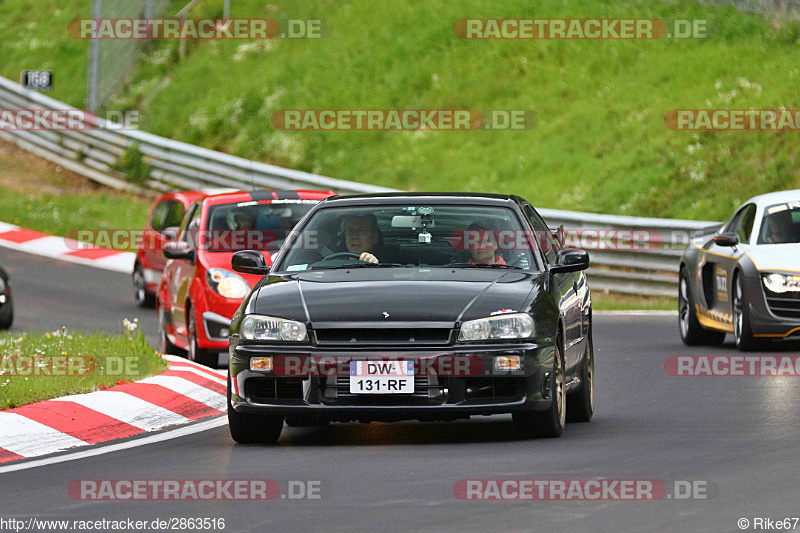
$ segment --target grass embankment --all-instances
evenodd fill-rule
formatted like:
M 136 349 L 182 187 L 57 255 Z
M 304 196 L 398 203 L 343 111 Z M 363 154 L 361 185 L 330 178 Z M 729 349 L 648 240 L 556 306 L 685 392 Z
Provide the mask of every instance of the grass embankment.
M 280 40 L 258 43 L 234 41 L 201 42 L 185 61 L 177 63 L 176 43 L 158 43 L 120 104 L 143 109 L 144 130 L 247 157 L 340 178 L 414 190 L 460 190 L 520 193 L 538 206 L 631 215 L 723 220 L 736 204 L 763 191 L 800 187 L 800 172 L 795 164 L 800 152 L 795 132 L 689 132 L 668 130 L 663 121 L 668 110 L 692 108 L 799 108 L 797 52 L 799 31 L 797 22 L 741 13 L 731 7 L 699 6 L 694 2 L 609 1 L 539 2 L 512 0 L 401 2 L 285 2 L 272 6 L 253 0 L 240 0 L 231 9 L 235 17 L 320 18 L 334 28 L 329 38 L 317 40 Z M 489 132 L 282 132 L 271 127 L 270 116 L 278 109 L 354 109 L 442 108 L 447 109 L 523 109 L 535 111 L 539 122 L 529 131 Z M 466 17 L 711 19 L 719 32 L 707 40 L 607 41 L 460 40 L 453 34 L 453 22 Z M 205 1 L 200 8 L 209 10 L 220 2 Z
M 28 153 L 5 141 L 0 141 L 0 221 L 51 234 L 63 236 L 70 230 L 83 229 L 140 229 L 144 227 L 152 200 L 148 197 L 132 195 L 97 185 L 82 177 Z
M 45 334 L 8 332 L 0 333 L 0 409 L 7 409 L 66 395 L 83 393 L 104 389 L 119 383 L 139 380 L 165 370 L 168 364 L 147 344 L 143 334 L 137 331 L 132 322 L 122 335 L 81 334 L 62 330 Z
M 794 163 L 800 154 L 795 132 L 676 132 L 665 127 L 664 114 L 674 108 L 798 108 L 796 51 L 800 27 L 791 17 L 769 19 L 736 11 L 732 6 L 700 6 L 691 1 L 663 2 L 617 0 L 531 3 L 523 0 L 489 0 L 374 3 L 365 1 L 284 2 L 278 5 L 251 0 L 238 0 L 232 8 L 232 17 L 321 18 L 334 29 L 328 38 L 316 40 L 237 41 L 190 41 L 180 61 L 177 41 L 158 41 L 147 51 L 128 89 L 107 108 L 142 110 L 143 130 L 247 157 L 337 177 L 414 190 L 516 191 L 540 206 L 632 215 L 722 220 L 736 204 L 756 193 L 800 186 L 800 173 Z M 74 40 L 65 33 L 69 19 L 87 15 L 87 2 L 45 0 L 32 9 L 27 1 L 15 0 L 0 5 L 0 72 L 16 80 L 22 68 L 53 68 L 56 72 L 54 96 L 80 107 L 84 102 L 87 41 Z M 274 110 L 289 109 L 396 109 L 401 108 L 522 109 L 535 111 L 539 123 L 527 132 L 281 132 L 269 123 Z M 719 32 L 710 39 L 639 41 L 611 40 L 459 40 L 453 33 L 453 22 L 464 17 L 709 19 Z M 193 17 L 221 16 L 222 2 L 203 0 L 189 14 Z M 171 16 L 180 2 L 172 2 L 165 16 Z

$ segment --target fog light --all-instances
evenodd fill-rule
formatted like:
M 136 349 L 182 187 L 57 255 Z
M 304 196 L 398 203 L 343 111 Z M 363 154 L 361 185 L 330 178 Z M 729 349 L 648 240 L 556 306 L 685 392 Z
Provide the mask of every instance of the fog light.
M 521 356 L 500 356 L 495 358 L 495 370 L 520 370 L 521 366 Z
M 268 372 L 272 370 L 272 357 L 254 357 L 250 359 L 250 369 L 253 371 L 261 371 Z
M 223 327 L 220 331 L 220 336 L 223 338 L 227 338 L 229 335 L 229 329 Z

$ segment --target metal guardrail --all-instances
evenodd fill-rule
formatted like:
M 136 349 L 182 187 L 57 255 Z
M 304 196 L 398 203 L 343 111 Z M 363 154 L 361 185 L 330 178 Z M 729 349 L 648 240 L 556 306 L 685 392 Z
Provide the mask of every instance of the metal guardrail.
M 372 193 L 397 191 L 389 188 L 331 178 L 261 163 L 130 129 L 99 119 L 97 128 L 89 130 L 29 131 L 0 129 L 0 137 L 34 154 L 99 183 L 119 189 L 137 191 L 142 188 L 127 181 L 124 175 L 112 168 L 129 147 L 135 144 L 152 170 L 144 187 L 158 191 L 220 187 L 290 189 L 328 189 L 343 193 Z M 593 214 L 540 208 L 541 215 L 553 227 L 563 224 L 568 229 L 567 244 L 572 237 L 579 240 L 592 232 L 586 230 L 647 230 L 647 249 L 639 250 L 619 249 L 616 237 L 605 243 L 599 234 L 589 248 L 592 263 L 589 273 L 590 282 L 595 289 L 642 295 L 675 296 L 677 291 L 677 266 L 681 254 L 692 231 L 714 224 L 709 222 Z M 22 87 L 0 76 L 0 109 L 74 109 L 66 104 Z

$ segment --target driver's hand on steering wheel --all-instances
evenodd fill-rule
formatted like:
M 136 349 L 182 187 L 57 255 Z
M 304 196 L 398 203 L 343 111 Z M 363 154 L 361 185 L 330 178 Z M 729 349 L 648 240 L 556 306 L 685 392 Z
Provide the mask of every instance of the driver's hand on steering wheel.
M 380 262 L 379 261 L 376 256 L 368 252 L 364 252 L 360 255 L 359 260 L 363 261 L 376 264 Z

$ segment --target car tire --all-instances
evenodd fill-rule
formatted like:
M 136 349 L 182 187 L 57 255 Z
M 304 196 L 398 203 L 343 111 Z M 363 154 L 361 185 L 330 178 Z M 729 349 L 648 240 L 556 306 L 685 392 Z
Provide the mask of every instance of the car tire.
M 679 328 L 682 340 L 687 346 L 708 345 L 718 345 L 723 343 L 725 339 L 725 332 L 707 330 L 702 328 L 697 317 L 694 299 L 691 293 L 691 287 L 689 281 L 689 276 L 686 269 L 680 270 L 678 298 L 679 308 Z
M 284 418 L 286 425 L 290 427 L 315 427 L 330 425 L 330 420 L 316 416 L 310 415 L 286 415 Z
M 163 305 L 159 305 L 158 308 L 159 333 L 160 339 L 160 352 L 163 354 L 172 355 L 185 356 L 187 352 L 185 352 L 169 341 L 166 330 L 166 319 Z
M 132 277 L 134 293 L 134 298 L 137 306 L 144 308 L 152 308 L 155 304 L 155 295 L 147 291 L 143 268 L 140 263 L 136 263 Z
M 3 311 L 0 311 L 0 330 L 9 329 L 13 323 L 14 315 L 13 300 L 8 300 L 4 305 Z
M 187 307 L 187 338 L 188 345 L 187 356 L 189 360 L 212 368 L 217 366 L 219 357 L 217 352 L 207 350 L 199 347 L 197 341 L 197 322 L 193 306 L 190 303 Z
M 512 415 L 517 434 L 522 438 L 544 438 L 559 437 L 563 432 L 566 420 L 565 375 L 563 352 L 561 346 L 561 336 L 556 341 L 554 356 L 555 358 L 553 371 L 550 377 L 551 388 L 550 395 L 552 399 L 551 406 L 545 411 L 535 411 L 517 412 Z
M 279 439 L 284 421 L 282 415 L 263 415 L 248 413 L 237 413 L 233 408 L 231 402 L 231 376 L 228 372 L 227 385 L 227 413 L 231 437 L 235 442 L 243 444 L 274 443 Z
M 732 297 L 734 329 L 734 337 L 737 348 L 741 351 L 750 351 L 758 349 L 764 346 L 764 342 L 755 338 L 752 329 L 747 311 L 748 303 L 744 293 L 741 278 L 741 274 L 737 273 L 734 278 L 733 287 L 734 288 Z
M 568 395 L 566 401 L 566 418 L 567 422 L 577 422 L 581 423 L 590 421 L 593 415 L 594 399 L 594 357 L 592 327 L 590 323 L 590 327 L 587 339 L 587 343 L 586 352 L 579 376 L 581 382 L 579 390 Z

